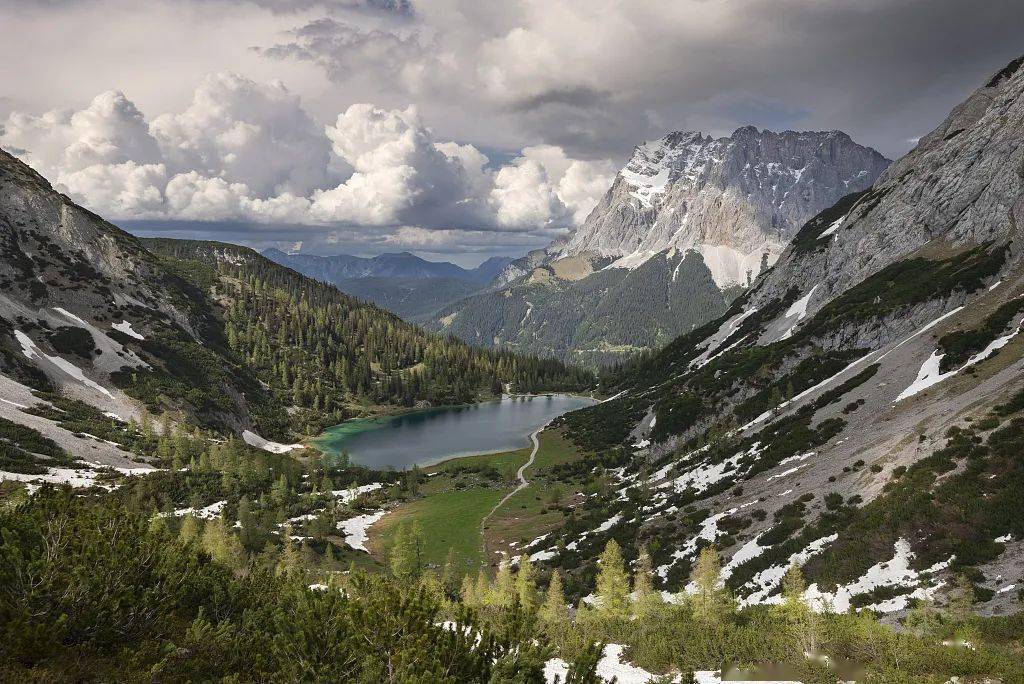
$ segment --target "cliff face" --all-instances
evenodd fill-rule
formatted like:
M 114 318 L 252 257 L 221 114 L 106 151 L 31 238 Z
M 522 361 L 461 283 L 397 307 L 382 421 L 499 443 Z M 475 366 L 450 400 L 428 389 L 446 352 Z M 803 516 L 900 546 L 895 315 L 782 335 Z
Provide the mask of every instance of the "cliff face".
M 842 132 L 773 132 L 744 126 L 726 138 L 715 139 L 697 132 L 677 132 L 639 146 L 596 209 L 558 252 L 558 256 L 589 254 L 616 258 L 611 267 L 633 268 L 660 252 L 671 249 L 699 251 L 720 287 L 745 286 L 765 268 L 773 263 L 803 223 L 844 196 L 868 188 L 890 163 L 880 153 L 857 144 Z

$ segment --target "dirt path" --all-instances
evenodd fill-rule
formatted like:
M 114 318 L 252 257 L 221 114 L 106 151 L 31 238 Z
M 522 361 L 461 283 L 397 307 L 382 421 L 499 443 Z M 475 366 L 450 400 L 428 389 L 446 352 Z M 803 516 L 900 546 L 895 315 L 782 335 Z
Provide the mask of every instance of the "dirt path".
M 480 526 L 480 531 L 484 557 L 486 562 L 488 554 L 486 540 L 484 530 L 487 522 L 497 510 L 511 498 L 529 485 L 529 481 L 526 479 L 525 472 L 535 462 L 536 456 L 539 450 L 539 434 L 549 425 L 546 423 L 531 434 L 530 438 L 533 444 L 533 447 L 528 459 L 517 471 L 517 476 L 519 483 L 516 488 L 502 498 L 488 513 L 481 521 Z

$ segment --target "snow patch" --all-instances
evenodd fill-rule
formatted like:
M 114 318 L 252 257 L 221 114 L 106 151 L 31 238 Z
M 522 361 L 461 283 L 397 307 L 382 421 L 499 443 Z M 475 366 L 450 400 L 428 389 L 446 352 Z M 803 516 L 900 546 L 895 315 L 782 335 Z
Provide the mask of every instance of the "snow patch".
M 145 340 L 144 336 L 134 330 L 131 323 L 123 320 L 122 322 L 113 324 L 111 329 L 117 330 L 130 337 L 140 340 Z
M 786 563 L 767 568 L 759 572 L 742 587 L 753 590 L 739 602 L 741 607 L 760 604 L 777 603 L 781 602 L 781 595 L 769 596 L 779 585 L 791 564 L 802 565 L 838 538 L 838 534 L 832 534 L 813 541 L 804 549 L 791 555 Z
M 113 398 L 111 392 L 94 381 L 86 377 L 81 369 L 59 356 L 49 356 L 40 350 L 28 335 L 19 330 L 14 330 L 15 336 L 22 348 L 23 354 L 29 359 L 41 359 L 49 362 L 80 383 L 102 393 L 108 397 Z
M 303 444 L 283 444 L 270 441 L 251 431 L 245 430 L 242 435 L 243 441 L 251 446 L 273 453 L 281 454 L 304 448 Z
M 837 230 L 846 218 L 847 217 L 843 216 L 832 223 L 826 230 L 819 234 L 818 238 L 819 240 L 828 237 L 833 236 Z
M 361 515 L 342 521 L 337 524 L 338 529 L 344 534 L 346 543 L 353 549 L 369 552 L 365 545 L 368 539 L 368 531 L 371 526 L 384 517 L 387 512 L 386 510 L 381 510 L 374 513 Z
M 347 489 L 331 491 L 332 496 L 336 497 L 344 503 L 350 503 L 362 494 L 378 490 L 383 487 L 383 483 L 378 482 L 354 487 Z
M 892 612 L 906 608 L 911 598 L 929 599 L 943 583 L 937 583 L 929 588 L 920 587 L 923 576 L 937 572 L 948 566 L 952 559 L 937 564 L 920 573 L 910 568 L 910 562 L 914 556 L 906 539 L 901 538 L 894 543 L 894 556 L 891 560 L 874 565 L 858 580 L 848 585 L 837 587 L 836 591 L 832 593 L 819 590 L 816 583 L 809 586 L 805 593 L 808 603 L 817 611 L 829 610 L 842 613 L 848 611 L 853 597 L 881 587 L 892 587 L 903 586 L 916 590 L 866 607 L 877 612 Z
M 915 395 L 947 379 L 972 366 L 985 360 L 995 352 L 1008 344 L 1012 338 L 1019 334 L 1022 328 L 1018 326 L 1015 330 L 990 342 L 985 349 L 968 359 L 963 366 L 943 373 L 940 369 L 941 362 L 945 355 L 936 350 L 931 355 L 922 365 L 915 380 L 896 397 L 894 403 Z

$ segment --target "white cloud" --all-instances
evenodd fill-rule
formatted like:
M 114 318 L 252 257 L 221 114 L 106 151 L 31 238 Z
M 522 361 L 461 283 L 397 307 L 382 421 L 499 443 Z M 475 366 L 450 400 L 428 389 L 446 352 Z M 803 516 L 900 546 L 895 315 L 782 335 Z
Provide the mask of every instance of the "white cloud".
M 27 162 L 52 180 L 59 182 L 61 174 L 73 173 L 98 164 L 115 164 L 132 161 L 143 164 L 160 161 L 160 152 L 141 113 L 123 94 L 117 91 L 107 91 L 96 96 L 86 108 L 76 111 L 53 110 L 38 116 L 20 112 L 12 112 L 4 124 L 2 142 L 5 147 L 24 151 L 21 155 Z
M 69 195 L 88 199 L 91 205 L 105 208 L 114 216 L 130 216 L 144 218 L 158 218 L 164 214 L 164 198 L 163 189 L 168 181 L 164 164 L 140 164 L 132 160 L 117 164 L 95 164 L 80 170 L 59 174 L 59 183 Z
M 312 120 L 301 106 L 299 99 L 280 82 L 260 84 L 235 74 L 211 74 L 200 83 L 189 106 L 180 114 L 163 114 L 153 121 L 151 129 L 169 163 L 178 169 L 196 170 L 206 175 L 220 177 L 231 183 L 243 183 L 259 196 L 264 197 L 287 192 L 304 195 L 332 180 L 329 168 L 330 156 L 323 129 Z
M 362 103 L 351 105 L 328 126 L 318 125 L 282 83 L 258 83 L 233 74 L 215 74 L 204 77 L 184 111 L 161 114 L 149 123 L 135 105 L 118 91 L 104 92 L 79 111 L 51 111 L 39 116 L 17 112 L 10 114 L 0 129 L 0 143 L 37 168 L 59 188 L 90 208 L 112 219 L 141 219 L 321 226 L 325 239 L 336 226 L 370 229 L 375 242 L 451 247 L 461 235 L 482 245 L 480 233 L 509 231 L 529 234 L 521 243 L 535 247 L 551 234 L 581 221 L 611 183 L 615 172 L 609 162 L 572 160 L 557 145 L 528 146 L 511 162 L 497 169 L 476 146 L 438 139 L 421 119 L 415 107 L 388 109 Z M 499 237 L 494 244 L 511 244 Z
M 521 156 L 500 170 L 495 179 L 495 188 L 491 195 L 500 224 L 508 226 L 535 226 L 556 223 L 566 225 L 581 224 L 614 180 L 616 171 L 610 161 L 581 161 L 568 158 L 558 146 L 545 145 L 524 148 Z

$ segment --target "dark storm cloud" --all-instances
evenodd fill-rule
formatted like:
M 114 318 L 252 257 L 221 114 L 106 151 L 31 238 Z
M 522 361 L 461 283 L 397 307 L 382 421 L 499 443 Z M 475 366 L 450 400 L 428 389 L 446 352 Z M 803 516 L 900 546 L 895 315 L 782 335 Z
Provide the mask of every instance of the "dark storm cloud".
M 907 150 L 907 140 L 923 133 L 994 70 L 1024 50 L 1024 3 L 1014 0 L 967 2 L 960 0 L 771 0 L 603 3 L 590 10 L 572 1 L 541 2 L 510 3 L 522 12 L 467 13 L 464 2 L 448 2 L 419 12 L 418 26 L 435 38 L 429 43 L 378 28 L 369 33 L 343 21 L 319 26 L 316 34 L 297 32 L 290 54 L 281 45 L 272 54 L 316 61 L 339 83 L 361 77 L 376 66 L 365 59 L 375 43 L 383 47 L 377 59 L 381 91 L 403 94 L 430 112 L 432 97 L 455 98 L 468 113 L 488 112 L 497 127 L 512 125 L 526 138 L 570 146 L 570 152 L 587 156 L 624 155 L 636 141 L 636 136 L 692 126 L 723 134 L 744 123 L 773 128 L 804 126 L 817 129 L 841 128 L 892 156 Z M 352 72 L 353 54 L 361 54 L 359 75 Z

